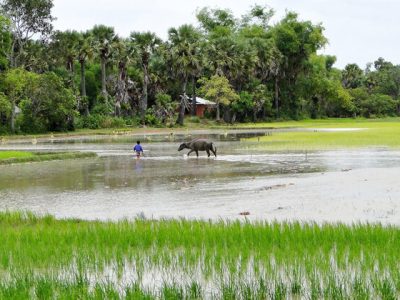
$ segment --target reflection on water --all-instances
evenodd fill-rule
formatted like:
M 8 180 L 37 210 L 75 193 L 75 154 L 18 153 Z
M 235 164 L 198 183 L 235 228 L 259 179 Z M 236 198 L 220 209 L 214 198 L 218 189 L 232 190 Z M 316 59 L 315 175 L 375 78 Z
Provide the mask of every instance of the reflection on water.
M 126 217 L 133 217 L 142 212 L 148 217 L 177 216 L 202 217 L 235 216 L 242 210 L 248 210 L 250 203 L 256 203 L 261 217 L 274 210 L 294 206 L 293 199 L 313 197 L 318 201 L 327 197 L 324 193 L 329 187 L 331 192 L 328 196 L 347 197 L 347 193 L 341 196 L 340 192 L 351 193 L 351 197 L 365 197 L 362 193 L 353 195 L 351 183 L 349 191 L 343 190 L 342 175 L 344 171 L 372 168 L 400 168 L 400 152 L 374 149 L 355 151 L 333 151 L 306 153 L 298 152 L 285 152 L 265 153 L 247 150 L 250 143 L 239 142 L 237 136 L 232 137 L 226 136 L 217 143 L 219 157 L 207 158 L 203 151 L 198 158 L 185 156 L 186 151 L 177 152 L 178 142 L 143 143 L 145 156 L 137 160 L 131 151 L 133 143 L 66 143 L 27 145 L 7 145 L 8 148 L 43 150 L 66 150 L 93 151 L 99 154 L 98 158 L 0 166 L 0 209 L 26 209 L 41 213 L 49 212 L 59 217 L 69 217 L 115 219 Z M 319 183 L 323 175 L 330 172 L 339 172 L 327 183 Z M 287 201 L 286 205 L 278 204 L 283 201 Z M 357 179 L 352 177 L 345 182 Z M 310 180 L 306 184 L 301 180 Z

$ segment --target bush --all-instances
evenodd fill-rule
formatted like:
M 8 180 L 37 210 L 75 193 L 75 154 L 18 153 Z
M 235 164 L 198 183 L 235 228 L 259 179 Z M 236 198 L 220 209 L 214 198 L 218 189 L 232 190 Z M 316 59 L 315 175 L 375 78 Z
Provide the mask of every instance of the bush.
M 156 117 L 155 112 L 153 108 L 148 108 L 150 109 L 147 109 L 145 117 L 145 122 L 147 125 L 156 126 L 161 126 L 161 122 L 163 121 Z
M 102 115 L 104 116 L 109 115 L 113 113 L 113 109 L 111 106 L 104 103 L 98 103 L 100 104 L 96 104 L 91 111 L 93 115 Z
M 380 116 L 388 116 L 396 114 L 396 101 L 391 98 L 390 96 L 381 94 L 371 94 L 367 99 L 360 101 L 360 110 L 362 115 L 366 117 Z
M 199 117 L 195 116 L 192 116 L 188 118 L 187 117 L 187 121 L 191 123 L 200 123 L 200 121 L 201 121 Z
M 86 116 L 82 116 L 76 119 L 76 120 L 75 124 L 76 128 L 87 128 L 92 129 L 109 128 L 126 127 L 127 123 L 125 119 L 117 117 L 106 116 L 95 114 L 91 114 L 93 115 Z
M 115 117 L 105 117 L 100 124 L 101 128 L 110 128 L 125 127 L 126 125 L 125 121 L 123 118 Z

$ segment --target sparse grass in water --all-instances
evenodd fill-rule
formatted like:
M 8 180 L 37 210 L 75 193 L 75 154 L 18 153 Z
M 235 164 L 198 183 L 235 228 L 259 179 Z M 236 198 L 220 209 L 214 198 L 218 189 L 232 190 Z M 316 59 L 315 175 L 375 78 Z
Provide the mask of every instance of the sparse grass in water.
M 70 220 L 57 220 L 50 216 L 39 217 L 29 213 L 7 213 L 0 213 L 0 298 L 33 296 L 38 299 L 53 298 L 73 298 L 79 295 L 80 299 L 106 298 L 155 299 L 285 299 L 290 298 L 325 299 L 394 299 L 400 296 L 399 250 L 400 230 L 396 227 L 366 224 L 357 224 L 350 226 L 340 224 L 266 223 L 217 222 L 176 220 L 141 220 L 113 222 Z

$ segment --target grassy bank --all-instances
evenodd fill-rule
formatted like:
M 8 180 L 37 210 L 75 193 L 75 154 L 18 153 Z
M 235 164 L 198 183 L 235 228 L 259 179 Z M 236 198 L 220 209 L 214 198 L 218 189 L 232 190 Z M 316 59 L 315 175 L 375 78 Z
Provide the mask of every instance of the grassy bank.
M 253 138 L 248 140 L 255 142 L 260 142 L 255 147 L 260 149 L 269 150 L 323 150 L 349 148 L 378 147 L 400 148 L 400 120 L 396 118 L 394 119 L 370 120 L 355 120 L 345 119 L 341 120 L 335 119 L 331 120 L 303 121 L 298 123 L 290 122 L 283 123 L 282 127 L 290 127 L 290 123 L 297 127 L 310 129 L 309 131 L 287 132 L 277 132 L 258 138 Z M 347 131 L 346 129 L 361 129 L 359 130 Z
M 22 139 L 55 138 L 100 135 L 123 135 L 159 133 L 162 134 L 168 134 L 172 132 L 178 133 L 181 132 L 185 133 L 189 131 L 198 129 L 211 131 L 215 130 L 241 129 L 270 129 L 293 128 L 350 128 L 381 129 L 390 128 L 394 130 L 393 133 L 400 131 L 400 118 L 363 119 L 337 119 L 304 120 L 298 121 L 264 122 L 256 123 L 239 123 L 233 124 L 217 123 L 212 120 L 202 120 L 199 122 L 186 122 L 184 127 L 165 128 L 147 127 L 135 127 L 115 128 L 93 129 L 80 129 L 70 132 L 54 133 L 27 135 L 14 135 L 0 136 L 0 143 L 9 141 L 7 140 Z M 389 140 L 387 137 L 385 141 Z
M 84 152 L 55 152 L 51 153 L 45 152 L 37 152 L 15 151 L 0 151 L 0 165 L 16 163 L 34 162 L 54 160 L 61 160 L 82 158 L 95 157 L 97 154 L 89 152 L 88 153 Z
M 359 225 L 347 226 L 339 224 L 324 225 L 293 223 L 264 223 L 216 222 L 173 220 L 154 221 L 143 220 L 112 222 L 95 222 L 76 220 L 56 220 L 50 216 L 38 217 L 28 213 L 0 213 L 0 298 L 10 298 L 65 299 L 78 297 L 82 299 L 116 299 L 124 297 L 131 299 L 285 299 L 289 298 L 328 299 L 397 299 L 400 291 L 399 250 L 400 228 L 375 225 Z

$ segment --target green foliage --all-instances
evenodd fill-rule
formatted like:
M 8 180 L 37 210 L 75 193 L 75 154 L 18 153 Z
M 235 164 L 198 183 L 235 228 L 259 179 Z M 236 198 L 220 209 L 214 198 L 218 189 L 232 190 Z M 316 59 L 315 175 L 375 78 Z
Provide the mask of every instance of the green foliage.
M 398 102 L 393 100 L 390 96 L 381 94 L 372 94 L 367 98 L 360 101 L 360 111 L 363 116 L 368 117 L 378 117 L 394 115 L 398 104 Z
M 362 70 L 360 69 L 358 65 L 354 64 L 348 64 L 342 72 L 342 83 L 345 88 L 350 88 L 352 89 L 360 87 L 363 82 L 364 75 Z
M 196 16 L 198 20 L 201 24 L 204 29 L 210 32 L 218 28 L 226 27 L 230 28 L 236 26 L 236 21 L 231 11 L 222 9 L 210 9 L 206 7 L 197 12 Z
M 154 112 L 157 119 L 158 118 L 160 122 L 170 126 L 174 125 L 176 118 L 176 112 L 178 108 L 178 103 L 172 100 L 171 96 L 167 94 L 163 93 L 158 93 L 156 96 L 156 104 L 154 108 Z
M 115 117 L 107 116 L 100 114 L 90 114 L 92 115 L 80 117 L 75 120 L 75 124 L 76 128 L 87 128 L 91 129 L 110 128 L 121 128 L 126 127 L 127 123 L 125 119 L 119 117 Z
M 240 98 L 232 88 L 229 82 L 226 77 L 217 75 L 213 75 L 210 79 L 203 78 L 198 81 L 202 85 L 200 89 L 200 93 L 202 93 L 206 99 L 210 99 L 210 100 L 215 102 L 217 107 L 217 113 L 216 120 L 219 121 L 220 119 L 219 110 L 220 112 L 220 104 L 227 106 L 232 102 Z
M 52 29 L 52 26 L 51 22 L 55 19 L 51 16 L 51 10 L 53 6 L 53 0 L 33 0 L 29 1 L 23 0 L 5 0 L 0 3 L 2 11 L 12 22 L 12 33 L 13 41 L 15 44 L 14 49 L 11 49 L 10 58 L 10 63 L 12 67 L 18 67 L 24 65 L 25 62 L 21 60 L 21 55 L 23 52 L 25 46 L 34 35 L 41 36 L 46 36 L 50 34 Z
M 97 104 L 92 108 L 92 113 L 96 115 L 100 115 L 105 116 L 110 115 L 113 111 L 112 107 L 108 102 L 104 102 L 106 101 L 104 96 L 102 95 L 100 95 L 97 100 Z
M 200 24 L 200 30 L 187 23 L 168 30 L 168 41 L 163 41 L 152 32 L 132 32 L 128 39 L 119 38 L 113 28 L 106 25 L 97 25 L 85 32 L 67 31 L 52 31 L 52 0 L 5 0 L 0 3 L 2 10 L 0 17 L 0 70 L 5 70 L 4 75 L 0 80 L 0 90 L 5 97 L 1 98 L 0 127 L 2 132 L 37 132 L 72 129 L 75 123 L 77 127 L 100 128 L 128 124 L 136 126 L 139 119 L 141 124 L 174 126 L 179 104 L 178 124 L 183 125 L 184 114 L 188 107 L 183 94 L 190 95 L 198 92 L 208 99 L 217 103 L 216 110 L 206 112 L 207 117 L 223 118 L 227 121 L 257 121 L 262 118 L 293 119 L 305 118 L 396 115 L 400 112 L 398 102 L 400 98 L 400 67 L 380 58 L 368 65 L 365 71 L 355 64 L 348 64 L 342 71 L 333 67 L 337 57 L 316 54 L 327 42 L 322 24 L 315 24 L 302 18 L 293 12 L 289 12 L 274 24 L 269 24 L 274 12 L 269 6 L 254 5 L 238 19 L 229 9 L 205 8 L 198 10 L 196 16 Z M 23 108 L 23 114 L 17 116 L 14 112 L 18 111 L 17 107 Z M 111 115 L 122 116 L 127 119 L 112 119 Z M 73 119 L 80 114 L 93 117 Z M 55 83 L 54 92 L 46 81 Z M 51 79 L 53 71 L 60 80 Z M 33 37 L 52 37 L 49 39 L 33 39 Z M 63 103 L 59 108 L 48 108 Z M 181 99 L 179 103 L 170 99 Z
M 63 82 L 55 73 L 37 74 L 25 71 L 21 69 L 12 69 L 5 74 L 3 83 L 5 92 L 13 105 L 19 105 L 22 111 L 19 122 L 23 132 L 63 131 L 73 129 L 73 119 L 75 115 L 75 108 L 76 100 L 71 90 L 65 88 Z
M 153 107 L 152 108 L 148 108 L 146 111 L 145 118 L 145 124 L 147 124 L 151 126 L 161 126 L 162 122 L 162 120 L 158 119 L 156 115 L 156 113 Z
M 0 93 L 0 124 L 5 123 L 4 120 L 6 120 L 10 117 L 11 111 L 11 104 L 8 98 L 2 93 Z
M 26 87 L 26 97 L 21 106 L 23 117 L 23 121 L 21 125 L 21 129 L 26 132 L 60 131 L 73 130 L 73 120 L 76 113 L 75 109 L 76 105 L 76 99 L 72 91 L 64 87 L 62 80 L 53 73 L 47 73 L 40 76 Z
M 12 40 L 11 27 L 11 23 L 9 19 L 2 15 L 0 15 L 0 70 L 4 70 L 8 68 L 9 64 L 8 58 L 9 52 L 9 48 L 10 50 Z

